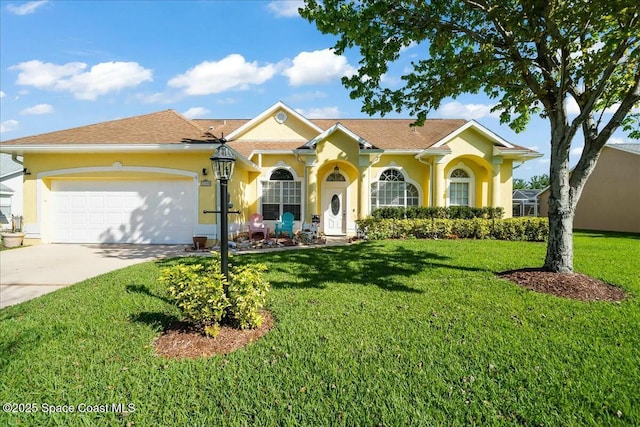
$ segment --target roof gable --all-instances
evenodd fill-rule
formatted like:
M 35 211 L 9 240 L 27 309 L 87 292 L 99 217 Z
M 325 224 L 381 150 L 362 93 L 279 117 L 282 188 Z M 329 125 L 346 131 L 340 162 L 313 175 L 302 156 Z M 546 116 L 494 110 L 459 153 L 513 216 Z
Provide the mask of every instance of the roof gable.
M 314 138 L 310 140 L 300 148 L 302 149 L 315 148 L 319 142 L 327 138 L 333 134 L 337 132 L 341 132 L 354 141 L 358 143 L 360 147 L 368 149 L 375 148 L 372 144 L 368 142 L 363 138 L 350 130 L 339 122 Z
M 507 148 L 515 148 L 514 146 L 477 122 L 473 120 L 471 120 L 465 124 L 432 145 L 433 148 L 440 148 L 464 132 L 469 129 L 474 129 L 491 141 L 494 145 L 498 145 Z
M 310 137 L 321 133 L 322 129 L 296 111 L 279 101 L 275 104 L 254 118 L 239 127 L 226 136 L 229 141 L 245 140 L 278 141 L 307 141 Z

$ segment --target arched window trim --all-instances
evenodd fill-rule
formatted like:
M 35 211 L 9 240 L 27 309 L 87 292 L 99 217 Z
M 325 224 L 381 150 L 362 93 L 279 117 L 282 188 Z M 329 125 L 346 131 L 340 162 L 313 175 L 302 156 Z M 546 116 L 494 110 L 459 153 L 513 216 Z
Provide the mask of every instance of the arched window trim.
M 460 162 L 455 165 L 451 167 L 447 175 L 447 206 L 466 206 L 464 205 L 456 204 L 452 204 L 451 199 L 451 184 L 454 183 L 454 184 L 467 183 L 468 185 L 468 206 L 475 206 L 475 175 L 472 169 L 465 164 Z M 460 178 L 452 177 L 453 172 L 458 169 L 463 170 L 469 176 L 465 178 Z
M 408 173 L 401 167 L 393 165 L 386 166 L 377 172 L 376 179 L 371 183 L 369 196 L 370 210 L 371 212 L 381 206 L 383 207 L 390 206 L 385 204 L 380 205 L 379 195 L 376 199 L 376 203 L 375 206 L 372 200 L 374 188 L 378 191 L 378 184 L 381 182 L 403 182 L 412 186 L 417 192 L 417 200 L 415 205 L 411 204 L 407 204 L 407 190 L 405 187 L 404 201 L 404 205 L 398 205 L 398 207 L 421 206 L 422 204 L 422 190 L 420 186 L 417 182 L 410 178 Z M 403 179 L 402 180 L 388 181 L 381 181 L 381 179 L 385 173 L 390 170 L 395 171 L 401 175 Z

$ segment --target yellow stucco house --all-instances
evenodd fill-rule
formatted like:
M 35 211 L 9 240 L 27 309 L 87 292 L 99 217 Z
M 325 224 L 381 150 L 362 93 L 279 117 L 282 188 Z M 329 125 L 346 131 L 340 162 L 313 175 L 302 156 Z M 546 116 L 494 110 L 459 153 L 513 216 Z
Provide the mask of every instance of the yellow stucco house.
M 209 158 L 223 136 L 238 158 L 229 185 L 231 202 L 240 213 L 229 215 L 230 228 L 233 233 L 245 230 L 249 215 L 260 212 L 271 229 L 284 211 L 294 213 L 297 229 L 318 215 L 320 231 L 328 235 L 353 235 L 356 231 L 356 220 L 383 206 L 439 206 L 458 205 L 503 207 L 506 215 L 511 214 L 512 174 L 514 164 L 542 156 L 535 151 L 511 144 L 474 121 L 429 119 L 423 127 L 411 127 L 411 119 L 308 119 L 280 101 L 256 117 L 245 120 L 190 120 L 171 110 L 7 141 L 2 144 L 0 151 L 22 156 L 26 173 L 24 177 L 24 219 L 28 243 L 190 243 L 194 235 L 219 236 L 217 215 L 202 212 L 219 208 L 217 189 Z

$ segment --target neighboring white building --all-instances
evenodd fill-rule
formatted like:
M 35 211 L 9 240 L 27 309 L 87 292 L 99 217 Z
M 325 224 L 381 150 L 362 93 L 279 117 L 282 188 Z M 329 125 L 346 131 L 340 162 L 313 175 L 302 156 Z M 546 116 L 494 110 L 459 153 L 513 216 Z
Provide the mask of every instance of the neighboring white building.
M 0 156 L 0 228 L 9 228 L 11 225 L 11 215 L 22 215 L 23 211 L 23 165 L 17 161 L 13 160 L 11 154 L 2 153 Z

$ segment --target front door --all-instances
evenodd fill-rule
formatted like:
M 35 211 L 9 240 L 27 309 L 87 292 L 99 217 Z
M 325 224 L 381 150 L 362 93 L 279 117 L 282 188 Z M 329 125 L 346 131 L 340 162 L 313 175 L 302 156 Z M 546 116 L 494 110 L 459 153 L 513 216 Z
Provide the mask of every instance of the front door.
M 346 234 L 346 193 L 345 188 L 326 188 L 324 192 L 323 203 L 325 208 L 324 211 L 324 233 L 327 235 L 342 235 Z

